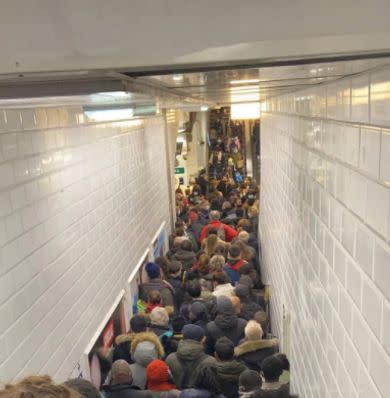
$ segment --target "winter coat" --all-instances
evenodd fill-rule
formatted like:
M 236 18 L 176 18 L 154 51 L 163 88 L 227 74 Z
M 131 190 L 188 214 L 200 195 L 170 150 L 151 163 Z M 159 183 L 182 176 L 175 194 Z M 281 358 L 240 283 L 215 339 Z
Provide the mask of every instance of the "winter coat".
M 175 389 L 167 391 L 150 391 L 153 397 L 154 398 L 179 398 L 181 392 L 179 390 Z
M 180 277 L 178 278 L 171 278 L 167 279 L 168 283 L 173 287 L 174 291 L 174 301 L 175 313 L 178 313 L 179 309 L 182 304 L 184 300 L 185 294 L 185 290 L 181 279 Z
M 164 306 L 174 306 L 174 294 L 173 287 L 167 282 L 159 278 L 154 278 L 148 282 L 142 283 L 139 287 L 139 296 L 141 300 L 147 302 L 149 292 L 153 290 L 158 290 L 161 294 Z
M 171 354 L 167 357 L 166 362 L 171 371 L 173 379 L 177 388 L 182 389 L 187 388 L 192 386 L 194 381 L 196 368 L 203 362 L 215 363 L 215 358 L 205 354 L 203 345 L 195 340 L 185 339 L 179 342 L 178 348 L 176 353 Z
M 208 229 L 211 228 L 216 228 L 217 230 L 222 229 L 226 239 L 222 239 L 227 242 L 231 242 L 237 235 L 237 231 L 234 229 L 218 220 L 212 220 L 202 229 L 200 237 L 200 241 L 201 241 L 206 238 Z M 221 235 L 220 238 L 222 238 Z
M 183 270 L 187 270 L 191 268 L 197 261 L 196 255 L 193 251 L 189 251 L 180 249 L 176 251 L 176 252 L 172 257 L 173 260 L 178 261 L 182 264 L 183 268 Z
M 269 384 L 270 383 L 263 382 L 263 385 L 256 395 L 256 398 L 288 398 L 290 397 L 289 390 L 287 385 L 283 385 L 279 383 L 278 382 Z M 270 386 L 271 384 L 275 385 L 273 387 L 268 389 L 267 386 Z
M 105 398 L 152 398 L 152 394 L 148 391 L 141 391 L 137 388 L 129 384 L 115 384 L 113 385 L 104 385 L 102 388 L 102 396 Z
M 225 296 L 229 297 L 233 295 L 234 295 L 234 287 L 229 283 L 225 284 L 219 285 L 218 284 L 215 288 L 213 293 L 212 294 L 216 297 Z
M 217 396 L 213 395 L 213 394 L 206 390 L 200 389 L 190 388 L 192 389 L 187 389 L 182 391 L 179 398 L 226 398 L 222 394 Z
M 215 348 L 215 344 L 217 340 L 221 337 L 227 337 L 234 343 L 235 347 L 244 336 L 244 331 L 247 321 L 241 318 L 238 318 L 235 313 L 224 313 L 216 316 L 215 321 L 209 322 L 206 328 L 206 354 L 213 355 Z
M 196 222 L 191 222 L 187 229 L 187 233 L 191 233 L 196 240 L 198 242 L 199 242 L 202 229 L 204 225 L 204 224 L 199 221 L 194 221 Z
M 234 285 L 239 282 L 240 277 L 239 270 L 243 265 L 247 263 L 245 260 L 241 259 L 242 260 L 227 262 L 224 266 L 224 270 L 229 277 L 232 284 Z
M 236 360 L 230 360 L 228 361 L 218 361 L 216 365 L 217 366 L 218 378 L 223 394 L 228 398 L 238 398 L 239 382 L 239 377 L 241 373 L 247 369 L 244 364 Z
M 253 319 L 256 312 L 263 311 L 263 309 L 260 305 L 255 302 L 250 300 L 246 301 L 241 300 L 241 304 L 240 317 L 241 317 L 249 321 L 249 320 Z
M 155 333 L 160 339 L 162 335 L 167 335 L 165 336 L 171 337 L 173 334 L 172 329 L 168 326 L 165 327 L 163 326 L 151 324 L 149 326 L 149 331 Z
M 145 389 L 147 380 L 146 377 L 146 368 L 150 362 L 158 358 L 158 354 L 157 350 L 155 346 L 152 342 L 146 340 L 137 344 L 137 346 L 132 356 L 135 363 L 130 366 L 133 378 L 132 385 L 137 387 L 141 389 Z
M 131 350 L 131 354 L 134 359 L 134 354 L 137 347 L 139 343 L 146 341 L 151 342 L 155 347 L 157 351 L 158 357 L 158 358 L 162 358 L 164 355 L 164 351 L 161 343 L 159 339 L 154 333 L 150 332 L 144 332 L 140 333 L 137 333 L 134 337 L 132 341 Z
M 258 340 L 246 341 L 239 345 L 235 349 L 235 355 L 237 359 L 241 361 L 251 370 L 255 371 L 260 372 L 262 363 L 264 359 L 278 352 L 278 339 L 271 339 L 269 340 Z
M 114 345 L 113 358 L 113 362 L 117 360 L 122 359 L 129 363 L 130 364 L 134 363 L 134 362 L 131 357 L 130 350 L 131 346 L 131 342 L 135 335 L 136 334 L 130 333 L 126 333 L 128 334 L 122 334 L 116 337 Z

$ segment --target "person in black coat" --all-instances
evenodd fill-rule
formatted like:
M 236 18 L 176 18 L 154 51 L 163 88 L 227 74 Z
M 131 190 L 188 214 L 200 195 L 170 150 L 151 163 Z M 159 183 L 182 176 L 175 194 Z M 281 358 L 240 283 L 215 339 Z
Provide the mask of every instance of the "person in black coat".
M 138 388 L 131 385 L 132 381 L 132 375 L 131 371 L 130 366 L 126 361 L 122 360 L 118 360 L 113 363 L 111 373 L 111 383 L 108 385 L 104 385 L 102 389 L 102 395 L 106 398 L 153 398 L 152 394 L 148 391 L 140 391 Z
M 241 318 L 238 318 L 234 310 L 234 308 L 230 298 L 223 296 L 217 298 L 217 315 L 214 321 L 208 323 L 206 327 L 206 344 L 205 349 L 207 354 L 212 355 L 214 354 L 216 341 L 222 337 L 228 337 L 236 346 L 244 336 L 244 331 L 247 321 Z
M 245 319 L 249 321 L 254 318 L 255 313 L 263 310 L 261 306 L 250 299 L 251 293 L 251 289 L 246 285 L 242 284 L 238 284 L 235 288 L 234 292 L 236 296 L 240 298 L 241 306 L 240 317 Z

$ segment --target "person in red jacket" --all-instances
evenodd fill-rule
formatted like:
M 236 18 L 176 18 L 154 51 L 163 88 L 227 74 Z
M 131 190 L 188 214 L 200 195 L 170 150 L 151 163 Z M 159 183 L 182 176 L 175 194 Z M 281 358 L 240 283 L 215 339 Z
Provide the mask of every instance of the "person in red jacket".
M 220 213 L 216 210 L 211 210 L 209 216 L 210 220 L 208 224 L 202 229 L 200 237 L 200 242 L 207 237 L 207 232 L 209 228 L 213 228 L 218 230 L 218 237 L 223 240 L 227 242 L 231 242 L 237 235 L 237 231 L 231 227 L 225 224 L 220 221 Z

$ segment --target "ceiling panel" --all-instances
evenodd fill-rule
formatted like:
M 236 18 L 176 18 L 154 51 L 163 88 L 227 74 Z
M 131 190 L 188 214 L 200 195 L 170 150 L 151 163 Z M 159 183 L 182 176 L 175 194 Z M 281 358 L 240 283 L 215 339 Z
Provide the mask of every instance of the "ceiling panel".
M 341 78 L 342 77 L 355 74 L 390 63 L 389 58 L 337 62 L 316 64 L 260 68 L 254 68 L 218 71 L 164 75 L 138 78 L 142 80 L 150 80 L 165 87 L 173 92 L 185 93 L 190 97 L 218 104 L 223 104 L 236 102 L 238 98 L 243 97 L 244 92 L 250 97 L 256 92 L 261 100 L 271 96 L 278 95 Z

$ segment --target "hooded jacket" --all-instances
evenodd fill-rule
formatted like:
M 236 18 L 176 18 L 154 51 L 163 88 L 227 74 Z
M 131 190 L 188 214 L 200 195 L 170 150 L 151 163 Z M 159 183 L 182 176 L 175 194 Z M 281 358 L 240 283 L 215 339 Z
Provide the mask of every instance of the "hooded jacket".
M 157 350 L 155 346 L 152 342 L 148 341 L 141 341 L 137 346 L 134 352 L 133 356 L 134 364 L 130 365 L 131 370 L 133 378 L 132 385 L 137 387 L 141 389 L 145 389 L 147 380 L 146 375 L 146 368 L 150 362 L 158 358 Z
M 157 290 L 161 293 L 163 304 L 163 306 L 174 306 L 174 290 L 172 286 L 167 282 L 159 278 L 154 278 L 148 282 L 142 283 L 139 287 L 139 296 L 141 300 L 147 302 L 148 298 L 148 294 L 153 290 Z
M 104 385 L 102 389 L 102 396 L 106 398 L 152 398 L 152 394 L 147 391 L 141 391 L 137 388 L 129 384 L 115 384 L 113 385 Z
M 178 261 L 182 264 L 183 268 L 183 270 L 187 270 L 191 268 L 197 261 L 196 254 L 192 251 L 185 250 L 181 249 L 178 249 L 174 255 L 172 257 L 173 260 Z
M 216 341 L 221 337 L 227 337 L 233 342 L 235 346 L 238 345 L 239 341 L 244 338 L 244 331 L 247 321 L 241 318 L 238 318 L 234 312 L 225 312 L 217 315 L 214 321 L 208 323 L 206 329 L 206 353 L 210 355 L 214 355 L 215 345 Z
M 184 339 L 179 342 L 177 352 L 169 355 L 166 360 L 166 362 L 171 371 L 173 379 L 177 388 L 181 390 L 192 386 L 194 381 L 196 368 L 202 363 L 206 361 L 210 363 L 216 363 L 215 358 L 205 354 L 203 346 L 201 343 L 194 340 Z
M 237 398 L 239 389 L 239 377 L 242 372 L 246 370 L 245 365 L 240 362 L 236 360 L 230 360 L 228 361 L 218 361 L 216 365 L 217 366 L 218 378 L 222 391 L 226 398 Z
M 160 341 L 156 335 L 154 333 L 150 332 L 144 332 L 140 333 L 137 333 L 134 337 L 132 341 L 131 350 L 132 358 L 139 343 L 146 341 L 151 342 L 155 347 L 157 351 L 158 357 L 158 358 L 162 358 L 164 355 L 164 350 L 162 345 Z
M 226 263 L 223 268 L 226 273 L 229 277 L 232 284 L 234 285 L 239 282 L 240 277 L 239 270 L 240 269 L 242 265 L 247 264 L 246 260 L 240 259 L 238 260 L 231 260 Z
M 235 354 L 236 358 L 244 363 L 248 368 L 248 369 L 260 372 L 262 363 L 265 358 L 274 354 L 278 351 L 278 339 L 273 339 L 265 340 L 252 340 L 246 341 L 241 344 L 235 348 Z
M 241 317 L 249 321 L 249 320 L 253 319 L 256 312 L 263 311 L 263 309 L 260 305 L 249 299 L 250 300 L 242 300 L 241 298 L 241 304 L 240 317 Z
M 130 364 L 134 363 L 133 358 L 132 360 L 130 352 L 131 344 L 132 340 L 136 334 L 132 333 L 125 333 L 127 334 L 122 334 L 116 337 L 114 346 L 113 357 L 113 362 L 117 360 L 122 359 L 126 361 Z

